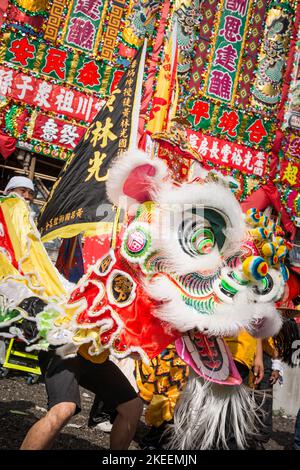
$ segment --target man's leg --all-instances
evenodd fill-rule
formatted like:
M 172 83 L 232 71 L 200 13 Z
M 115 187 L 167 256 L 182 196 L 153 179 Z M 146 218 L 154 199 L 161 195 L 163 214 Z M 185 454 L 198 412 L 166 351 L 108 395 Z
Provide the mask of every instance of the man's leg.
M 110 436 L 110 446 L 111 450 L 124 450 L 128 449 L 131 442 L 135 434 L 137 426 L 143 410 L 143 404 L 141 399 L 137 397 L 137 398 L 121 404 L 116 408 L 118 414 L 114 421 L 112 429 Z
M 61 430 L 73 416 L 76 410 L 76 404 L 71 402 L 63 402 L 52 407 L 47 413 L 47 414 L 31 427 L 24 440 L 20 448 L 22 450 L 46 450 L 51 448 L 54 440 Z
M 300 409 L 299 407 L 298 413 L 296 419 L 295 427 L 294 442 L 294 449 L 296 450 L 300 450 Z
M 255 444 L 259 450 L 264 450 L 263 444 L 267 444 L 271 437 L 273 425 L 273 385 L 271 385 L 270 380 L 272 372 L 272 362 L 270 357 L 264 351 L 263 355 L 264 367 L 264 376 L 262 380 L 258 385 L 256 389 L 262 392 L 261 396 L 257 396 L 256 400 L 261 409 L 263 413 L 262 421 L 263 425 L 259 431 L 259 434 L 254 438 Z M 265 395 L 262 394 L 265 392 Z
M 21 450 L 45 450 L 51 447 L 55 438 L 75 413 L 80 412 L 80 398 L 79 387 L 77 377 L 79 373 L 78 361 L 77 357 L 69 359 L 63 359 L 52 351 L 48 352 L 42 351 L 39 355 L 39 364 L 43 373 L 48 399 L 48 413 L 36 423 L 32 427 L 27 434 L 21 446 Z
M 137 397 L 137 393 L 121 370 L 112 361 L 108 360 L 99 364 L 90 362 L 82 357 L 78 356 L 82 368 L 85 372 L 80 377 L 80 385 L 85 388 L 93 392 L 98 398 L 104 402 L 104 407 L 109 414 L 117 412 L 110 435 L 110 446 L 112 450 L 127 450 L 131 441 L 134 436 L 139 419 L 142 413 L 143 407 L 142 400 Z

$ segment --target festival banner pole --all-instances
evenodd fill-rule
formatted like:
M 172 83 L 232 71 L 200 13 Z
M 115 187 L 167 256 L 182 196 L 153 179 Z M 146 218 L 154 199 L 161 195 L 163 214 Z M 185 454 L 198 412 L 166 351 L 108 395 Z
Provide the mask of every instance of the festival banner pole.
M 132 112 L 132 118 L 130 138 L 129 143 L 128 150 L 132 150 L 137 149 L 138 142 L 138 130 L 139 118 L 141 103 L 143 80 L 145 62 L 147 47 L 147 38 L 145 38 L 138 73 Z M 115 250 L 117 234 L 118 226 L 120 218 L 121 211 L 120 207 L 117 207 L 115 218 L 113 226 L 112 236 L 111 243 L 111 248 Z

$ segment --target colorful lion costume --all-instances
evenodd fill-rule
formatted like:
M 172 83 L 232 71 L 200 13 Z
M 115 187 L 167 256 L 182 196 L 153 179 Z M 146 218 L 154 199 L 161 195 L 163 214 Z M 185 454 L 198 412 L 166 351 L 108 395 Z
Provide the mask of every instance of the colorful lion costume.
M 281 328 L 281 318 L 274 305 L 282 295 L 287 274 L 284 264 L 287 248 L 280 229 L 255 210 L 248 211 L 246 219 L 233 193 L 217 178 L 178 184 L 171 181 L 166 166 L 161 160 L 151 159 L 143 152 L 138 151 L 125 154 L 117 160 L 110 170 L 106 191 L 112 203 L 126 210 L 129 218 L 127 226 L 116 235 L 115 247 L 93 265 L 70 293 L 66 292 L 54 269 L 49 273 L 54 290 L 50 285 L 39 286 L 37 273 L 24 269 L 24 257 L 30 259 L 29 244 L 23 246 L 23 261 L 13 250 L 18 244 L 17 235 L 13 241 L 2 216 L 2 256 L 8 266 L 0 283 L 0 294 L 2 298 L 2 323 L 8 336 L 20 333 L 20 319 L 34 323 L 35 332 L 30 340 L 22 333 L 30 349 L 45 348 L 47 344 L 54 346 L 61 355 L 75 354 L 80 347 L 89 343 L 89 354 L 94 355 L 108 352 L 117 358 L 138 354 L 146 364 L 174 342 L 179 355 L 190 367 L 191 371 L 187 385 L 175 409 L 174 432 L 170 439 L 170 448 L 185 449 L 205 449 L 226 446 L 226 420 L 230 417 L 238 447 L 245 448 L 247 436 L 256 430 L 256 402 L 242 382 L 223 337 L 236 335 L 243 329 L 255 337 L 267 337 L 275 335 Z M 27 239 L 32 244 L 42 245 L 33 227 L 28 230 Z M 35 269 L 44 272 L 43 263 L 46 257 L 44 253 L 36 262 Z M 20 199 L 17 204 L 25 204 Z

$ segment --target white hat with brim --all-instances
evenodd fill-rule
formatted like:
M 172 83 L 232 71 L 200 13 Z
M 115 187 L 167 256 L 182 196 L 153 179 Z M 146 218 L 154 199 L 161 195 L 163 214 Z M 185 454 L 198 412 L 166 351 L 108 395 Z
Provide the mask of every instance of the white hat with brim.
M 34 187 L 33 183 L 29 178 L 21 176 L 16 176 L 12 177 L 5 188 L 4 193 L 5 194 L 6 194 L 11 190 L 22 187 L 22 188 L 26 188 L 31 190 L 34 191 Z

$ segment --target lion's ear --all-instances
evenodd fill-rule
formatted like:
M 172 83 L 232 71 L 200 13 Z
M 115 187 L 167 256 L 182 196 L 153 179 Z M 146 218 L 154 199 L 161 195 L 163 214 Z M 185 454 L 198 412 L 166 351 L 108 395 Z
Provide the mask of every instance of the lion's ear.
M 126 209 L 130 203 L 142 203 L 151 200 L 151 191 L 157 191 L 164 178 L 168 175 L 167 165 L 160 159 L 151 159 L 146 153 L 139 150 L 132 150 L 123 154 L 115 160 L 109 171 L 109 177 L 106 186 L 108 197 L 113 204 Z

